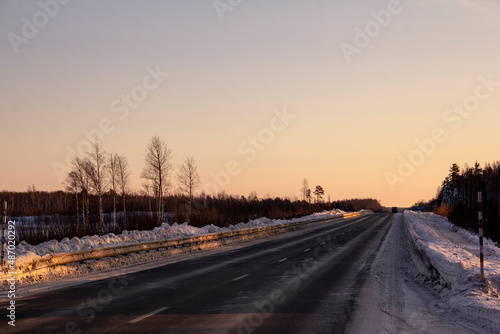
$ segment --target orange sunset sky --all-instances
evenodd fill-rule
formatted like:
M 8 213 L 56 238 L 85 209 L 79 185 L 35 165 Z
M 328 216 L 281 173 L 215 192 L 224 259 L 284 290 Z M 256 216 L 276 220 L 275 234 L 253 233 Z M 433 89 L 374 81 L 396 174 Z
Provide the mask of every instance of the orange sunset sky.
M 152 135 L 159 135 L 172 151 L 175 167 L 188 155 L 194 156 L 203 182 L 201 189 L 245 195 L 254 190 L 260 195 L 298 197 L 301 180 L 306 176 L 312 188 L 319 184 L 332 200 L 356 197 L 374 197 L 387 206 L 407 206 L 419 200 L 433 197 L 452 164 L 499 161 L 500 87 L 500 3 L 496 1 L 453 0 L 375 1 L 225 1 L 43 1 L 0 1 L 0 189 L 22 191 L 32 184 L 39 190 L 62 190 L 61 182 L 73 153 L 84 152 L 92 135 L 101 134 L 105 151 L 125 154 L 131 166 L 133 189 L 140 189 L 145 147 Z

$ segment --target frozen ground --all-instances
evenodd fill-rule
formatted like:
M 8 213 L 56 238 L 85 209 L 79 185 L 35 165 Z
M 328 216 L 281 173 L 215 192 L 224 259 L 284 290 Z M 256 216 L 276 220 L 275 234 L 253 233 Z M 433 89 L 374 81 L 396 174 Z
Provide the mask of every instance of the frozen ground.
M 182 224 L 175 223 L 171 225 L 166 223 L 149 231 L 126 231 L 117 235 L 111 233 L 101 236 L 94 235 L 90 236 L 67 238 L 59 241 L 53 240 L 36 245 L 30 245 L 22 240 L 16 248 L 16 266 L 23 266 L 48 254 L 72 252 L 89 249 L 94 249 L 117 246 L 129 245 L 137 243 L 154 242 L 184 237 L 197 236 L 212 233 L 230 232 L 232 231 L 278 225 L 288 223 L 299 222 L 319 218 L 342 216 L 345 212 L 337 209 L 338 210 L 325 211 L 307 216 L 290 220 L 273 220 L 266 218 L 261 218 L 244 223 L 232 225 L 226 228 L 221 228 L 213 225 L 209 225 L 199 228 L 191 226 L 186 223 Z
M 479 245 L 479 238 L 477 234 L 461 229 L 457 229 L 443 217 L 429 213 L 417 213 L 408 211 L 403 215 L 408 228 L 409 235 L 413 240 L 418 250 L 422 252 L 439 274 L 441 285 L 447 286 L 442 291 L 441 295 L 452 308 L 458 310 L 466 318 L 475 321 L 479 321 L 494 332 L 500 333 L 500 249 L 489 239 L 484 238 L 484 257 L 485 283 L 481 285 L 480 278 Z
M 500 301 L 496 288 L 490 283 L 497 282 L 500 265 L 499 249 L 489 241 L 487 247 L 490 260 L 486 269 L 488 283 L 482 287 L 478 279 L 478 256 L 474 254 L 479 237 L 465 231 L 453 232 L 452 226 L 445 218 L 425 213 L 406 212 L 395 216 L 393 226 L 387 236 L 372 266 L 371 274 L 364 286 L 357 303 L 357 308 L 351 320 L 348 333 L 357 333 L 500 333 Z M 443 272 L 443 278 L 431 278 L 415 251 L 424 252 L 438 272 Z M 410 246 L 413 238 L 417 248 Z

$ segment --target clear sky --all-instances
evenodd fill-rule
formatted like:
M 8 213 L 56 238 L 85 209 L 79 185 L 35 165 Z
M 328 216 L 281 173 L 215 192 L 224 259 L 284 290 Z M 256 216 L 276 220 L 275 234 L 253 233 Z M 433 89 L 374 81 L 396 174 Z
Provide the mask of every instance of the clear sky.
M 83 151 L 88 143 L 86 134 L 102 127 L 104 150 L 125 154 L 131 164 L 133 188 L 140 189 L 145 147 L 152 135 L 159 135 L 172 150 L 174 165 L 179 165 L 187 154 L 195 157 L 205 189 L 243 195 L 255 190 L 259 196 L 299 196 L 300 181 L 306 176 L 312 188 L 320 184 L 332 200 L 356 197 L 379 198 L 383 205 L 410 205 L 418 199 L 431 199 L 452 164 L 499 161 L 500 61 L 500 2 L 491 0 L 335 1 L 262 0 L 178 1 L 77 1 L 4 1 L 0 3 L 0 189 L 23 191 L 33 183 L 39 190 L 62 190 L 61 176 L 72 152 Z

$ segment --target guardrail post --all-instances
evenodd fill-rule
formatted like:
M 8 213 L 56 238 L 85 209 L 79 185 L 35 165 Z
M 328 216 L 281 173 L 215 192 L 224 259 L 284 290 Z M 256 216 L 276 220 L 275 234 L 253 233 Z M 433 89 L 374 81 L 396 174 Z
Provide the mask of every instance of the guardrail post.
M 7 201 L 4 201 L 3 214 L 3 220 L 1 236 L 2 247 L 1 256 L 1 262 L 3 268 L 5 265 L 5 258 L 6 240 L 7 220 Z
M 484 282 L 484 268 L 483 237 L 483 223 L 482 202 L 482 193 L 480 190 L 478 193 L 478 213 L 479 233 L 480 255 L 480 266 L 481 278 L 481 282 Z

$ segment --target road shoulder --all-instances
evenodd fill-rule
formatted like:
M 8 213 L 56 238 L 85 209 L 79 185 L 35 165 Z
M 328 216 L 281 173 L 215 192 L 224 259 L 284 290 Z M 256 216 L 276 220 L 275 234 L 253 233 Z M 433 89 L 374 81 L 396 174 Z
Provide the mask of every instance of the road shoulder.
M 393 224 L 382 245 L 371 268 L 371 272 L 363 287 L 355 305 L 355 310 L 347 327 L 346 333 L 480 333 L 485 333 L 483 329 L 462 319 L 458 313 L 451 311 L 440 297 L 439 290 L 443 288 L 434 282 L 426 280 L 418 271 L 413 262 L 408 245 L 408 240 L 404 230 L 402 214 L 396 214 Z

